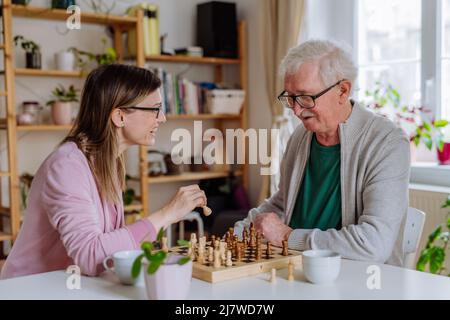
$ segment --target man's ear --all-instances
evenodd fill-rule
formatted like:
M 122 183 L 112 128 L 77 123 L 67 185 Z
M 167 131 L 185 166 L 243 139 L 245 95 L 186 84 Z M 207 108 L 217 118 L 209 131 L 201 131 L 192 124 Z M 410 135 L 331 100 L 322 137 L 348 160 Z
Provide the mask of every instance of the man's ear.
M 112 113 L 111 115 L 111 119 L 115 126 L 118 127 L 123 127 L 124 125 L 124 115 L 122 111 L 118 108 L 115 108 Z
M 340 104 L 344 104 L 348 99 L 350 96 L 351 92 L 352 84 L 350 81 L 344 80 L 339 85 L 340 95 L 339 100 Z

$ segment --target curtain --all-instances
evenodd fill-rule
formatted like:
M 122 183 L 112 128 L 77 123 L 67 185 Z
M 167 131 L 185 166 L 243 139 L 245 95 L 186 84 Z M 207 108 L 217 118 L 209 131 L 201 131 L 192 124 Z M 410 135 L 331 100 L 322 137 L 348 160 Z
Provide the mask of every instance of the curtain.
M 284 110 L 283 106 L 277 102 L 277 96 L 283 89 L 283 79 L 280 78 L 278 72 L 279 64 L 290 48 L 296 45 L 299 37 L 301 24 L 304 14 L 305 4 L 305 0 L 262 0 L 261 26 L 260 31 L 262 60 L 264 65 L 267 101 L 270 107 L 272 116 L 272 129 L 279 129 L 279 134 L 278 138 L 271 142 L 271 160 L 273 168 L 278 168 L 288 140 L 294 129 L 294 126 L 288 114 L 289 110 Z M 273 174 L 263 176 L 263 182 L 259 200 L 259 204 L 269 195 L 273 194 L 277 190 L 280 177 L 279 170 L 273 170 Z

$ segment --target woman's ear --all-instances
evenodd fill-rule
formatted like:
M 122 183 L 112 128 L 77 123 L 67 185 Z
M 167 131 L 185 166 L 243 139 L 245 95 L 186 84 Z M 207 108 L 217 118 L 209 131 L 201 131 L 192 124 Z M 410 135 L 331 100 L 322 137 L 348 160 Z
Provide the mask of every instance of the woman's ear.
M 112 113 L 111 118 L 112 121 L 116 127 L 123 127 L 125 126 L 124 119 L 124 114 L 119 108 L 115 108 Z

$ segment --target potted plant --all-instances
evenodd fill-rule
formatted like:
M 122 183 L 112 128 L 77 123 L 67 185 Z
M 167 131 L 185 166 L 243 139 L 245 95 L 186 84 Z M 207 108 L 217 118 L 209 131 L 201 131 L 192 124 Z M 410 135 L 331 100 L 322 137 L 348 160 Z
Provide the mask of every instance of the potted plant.
M 366 90 L 365 95 L 368 100 L 364 103 L 372 110 L 387 117 L 399 125 L 408 134 L 412 146 L 416 147 L 422 142 L 429 151 L 436 149 L 439 157 L 445 160 L 445 156 L 440 156 L 441 153 L 445 153 L 446 148 L 445 145 L 444 135 L 442 131 L 450 122 L 445 119 L 428 121 L 424 115 L 431 111 L 423 106 L 410 106 L 401 104 L 401 97 L 398 91 L 390 84 L 384 85 L 377 81 L 373 91 Z M 440 161 L 440 164 L 444 164 L 446 160 Z M 412 154 L 414 154 L 414 150 L 412 147 Z M 448 156 L 450 158 L 450 149 Z
M 26 53 L 26 68 L 36 69 L 40 69 L 41 67 L 41 54 L 39 45 L 37 45 L 34 41 L 25 39 L 22 35 L 18 35 L 14 37 L 14 43 L 16 46 L 20 44 L 22 48 Z
M 150 242 L 143 242 L 141 246 L 143 253 L 136 258 L 132 267 L 132 275 L 134 278 L 138 277 L 142 267 L 145 267 L 144 277 L 148 298 L 152 300 L 179 299 L 184 299 L 188 296 L 192 275 L 192 262 L 189 256 L 171 255 L 163 248 L 155 250 L 156 245 Z M 161 243 L 164 231 L 161 227 L 157 237 L 157 243 Z M 178 243 L 181 246 L 189 246 L 189 242 L 184 240 L 179 240 Z
M 72 5 L 76 5 L 76 1 L 74 0 L 52 0 L 51 7 L 53 9 L 66 9 L 70 6 Z
M 425 271 L 426 267 L 428 266 L 430 272 L 434 274 L 442 274 L 445 270 L 445 266 L 446 256 L 450 247 L 448 247 L 450 236 L 450 211 L 447 215 L 447 219 L 446 224 L 437 226 L 435 230 L 429 235 L 427 243 L 425 248 L 421 251 L 419 259 L 415 268 L 420 271 Z M 449 195 L 445 202 L 443 203 L 442 208 L 450 208 L 450 197 Z M 450 276 L 450 273 L 447 275 Z M 445 232 L 445 228 L 447 229 Z
M 81 69 L 86 69 L 89 63 L 93 61 L 96 65 L 95 66 L 110 64 L 115 63 L 118 58 L 117 54 L 114 48 L 110 47 L 106 47 L 106 39 L 101 39 L 105 47 L 104 52 L 100 54 L 96 54 L 86 51 L 78 49 L 74 47 L 68 49 L 75 54 L 77 68 L 78 67 Z
M 52 109 L 51 111 L 53 120 L 56 125 L 66 125 L 71 124 L 72 120 L 72 102 L 78 102 L 78 90 L 72 85 L 67 89 L 60 85 L 52 91 L 52 94 L 55 99 L 47 102 L 47 105 L 51 105 Z

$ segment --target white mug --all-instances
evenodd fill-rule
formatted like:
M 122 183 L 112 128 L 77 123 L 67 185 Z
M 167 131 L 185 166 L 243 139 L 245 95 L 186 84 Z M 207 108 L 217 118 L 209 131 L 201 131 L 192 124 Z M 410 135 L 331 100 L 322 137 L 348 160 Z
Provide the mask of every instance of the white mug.
M 111 256 L 106 257 L 103 262 L 104 269 L 111 271 L 116 274 L 122 284 L 133 285 L 139 282 L 143 282 L 143 275 L 142 270 L 137 278 L 133 278 L 131 274 L 132 266 L 136 258 L 141 254 L 142 254 L 142 250 L 128 250 L 124 251 L 119 251 L 115 253 Z M 113 263 L 113 267 L 108 266 L 108 262 L 111 260 Z
M 310 250 L 302 252 L 302 259 L 303 271 L 306 278 L 309 281 L 316 284 L 330 284 L 335 281 L 338 276 L 340 272 L 341 262 L 341 257 L 339 254 L 329 250 Z

